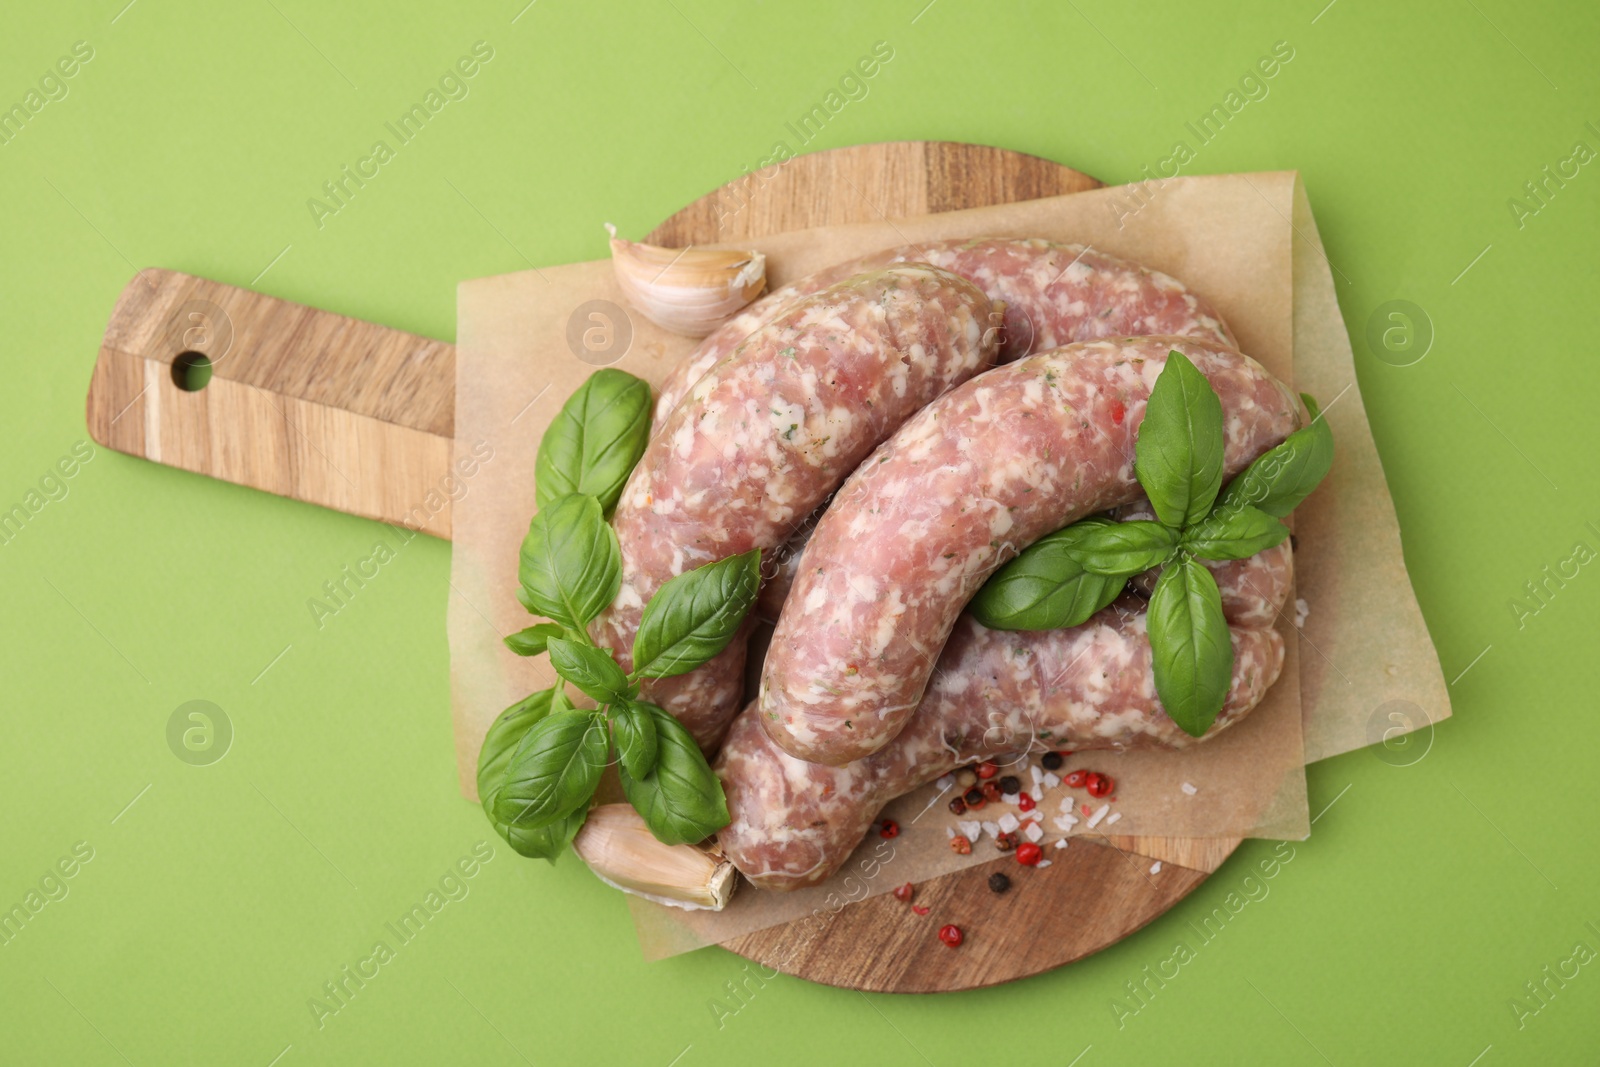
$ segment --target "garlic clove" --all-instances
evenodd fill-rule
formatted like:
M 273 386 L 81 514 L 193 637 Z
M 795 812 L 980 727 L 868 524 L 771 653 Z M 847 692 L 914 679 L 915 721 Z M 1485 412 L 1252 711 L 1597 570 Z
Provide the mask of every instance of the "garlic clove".
M 615 228 L 607 223 L 611 238 L 612 260 L 618 282 L 631 305 L 651 321 L 672 332 L 701 338 L 729 319 L 761 294 L 765 286 L 765 257 L 761 252 L 694 248 L 674 249 L 628 241 L 615 236 Z
M 599 878 L 613 887 L 662 904 L 694 910 L 723 910 L 738 884 L 737 871 L 718 849 L 692 845 L 666 845 L 657 840 L 637 812 L 628 804 L 607 804 L 592 808 L 571 847 Z

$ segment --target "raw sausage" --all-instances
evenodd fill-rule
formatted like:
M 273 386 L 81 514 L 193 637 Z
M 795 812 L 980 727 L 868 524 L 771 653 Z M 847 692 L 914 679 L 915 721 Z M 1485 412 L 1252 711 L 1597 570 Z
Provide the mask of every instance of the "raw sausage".
M 1043 535 L 1095 512 L 1132 501 L 1140 491 L 1134 476 L 1134 440 L 1151 390 L 1171 350 L 1182 351 L 1211 382 L 1224 410 L 1225 474 L 1232 475 L 1298 427 L 1303 416 L 1294 395 L 1253 360 L 1219 343 L 1166 337 L 1086 342 L 1025 358 L 981 376 L 927 406 L 861 465 L 818 522 L 769 648 L 760 686 L 760 723 L 776 744 L 798 758 L 839 766 L 877 751 L 897 734 L 919 702 L 936 660 L 964 604 L 998 566 Z
M 756 886 L 788 890 L 825 880 L 850 856 L 885 803 L 969 762 L 1026 751 L 1184 747 L 1197 742 L 1168 719 L 1155 692 L 1143 599 L 1128 593 L 1081 626 L 1053 631 L 1007 632 L 988 630 L 964 614 L 940 657 L 939 668 L 911 722 L 886 748 L 840 768 L 799 760 L 780 750 L 763 732 L 753 703 L 735 722 L 715 767 L 723 782 L 732 821 L 717 837 L 725 854 Z M 1232 682 L 1221 713 L 1202 741 L 1237 722 L 1260 701 L 1283 667 L 1284 638 L 1273 628 L 1230 625 L 1234 656 Z M 1290 590 L 1290 556 L 1275 548 L 1252 559 L 1219 565 L 1225 596 L 1251 616 L 1276 614 Z M 1266 595 L 1251 593 L 1247 572 Z
M 762 323 L 796 299 L 835 284 L 843 278 L 896 263 L 929 263 L 972 281 L 993 300 L 1005 302 L 1005 330 L 999 363 L 1078 341 L 1110 337 L 1168 335 L 1217 340 L 1233 348 L 1238 346 L 1225 323 L 1209 303 L 1169 276 L 1080 245 L 1060 244 L 1038 239 L 984 238 L 923 242 L 887 249 L 826 269 L 765 295 L 706 338 L 675 370 L 659 392 L 653 425 L 658 430 L 695 382 L 729 354 Z
M 623 584 L 617 600 L 592 627 L 594 638 L 630 670 L 632 642 L 644 604 L 667 580 L 694 567 L 757 548 L 774 549 L 821 503 L 873 448 L 928 402 L 991 364 L 998 340 L 989 300 L 968 281 L 924 265 L 901 265 L 856 276 L 797 301 L 749 337 L 711 373 L 703 376 L 648 445 L 612 517 L 622 552 Z M 679 717 L 704 747 L 713 746 L 740 705 L 745 633 L 709 664 L 684 676 L 646 681 L 643 694 Z

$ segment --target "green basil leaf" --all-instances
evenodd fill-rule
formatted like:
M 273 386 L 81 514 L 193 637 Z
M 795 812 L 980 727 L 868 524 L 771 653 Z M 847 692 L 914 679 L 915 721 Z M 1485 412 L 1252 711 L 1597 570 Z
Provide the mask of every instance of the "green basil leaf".
M 566 631 L 561 625 L 549 623 L 531 626 L 503 638 L 504 645 L 519 656 L 534 656 L 545 652 L 549 638 L 562 636 Z
M 1224 455 L 1223 422 L 1220 400 L 1202 373 L 1182 353 L 1171 351 L 1150 396 L 1135 444 L 1135 472 L 1162 524 L 1176 529 L 1198 522 L 1210 511 L 1221 484 Z
M 1096 528 L 1117 525 L 1113 520 L 1095 515 L 1040 539 L 1002 567 L 988 581 L 966 608 L 985 627 L 1000 630 L 1045 630 L 1079 625 L 1117 598 L 1125 584 L 1124 579 L 1089 573 L 1070 553 L 1079 540 Z
M 1218 716 L 1232 681 L 1233 649 L 1215 578 L 1203 564 L 1187 555 L 1165 568 L 1156 583 L 1148 609 L 1148 632 L 1151 645 L 1156 690 L 1168 715 L 1182 730 L 1194 737 L 1202 736 Z
M 546 716 L 552 708 L 553 690 L 547 689 L 530 695 L 502 712 L 490 729 L 480 750 L 477 780 L 481 803 L 494 829 L 520 855 L 553 860 L 577 832 L 587 814 L 585 808 L 579 807 L 565 820 L 536 830 L 512 826 L 494 816 L 495 801 L 514 756 L 532 726 Z
M 1218 509 L 1249 505 L 1277 518 L 1285 517 L 1315 489 L 1331 468 L 1334 452 L 1333 437 L 1326 418 L 1322 417 L 1314 400 L 1309 394 L 1300 394 L 1312 418 L 1311 422 L 1259 457 L 1244 471 L 1231 481 L 1219 500 Z
M 656 764 L 649 774 L 637 778 L 623 766 L 619 770 L 624 792 L 659 841 L 669 844 L 697 842 L 726 826 L 730 820 L 721 782 L 713 773 L 692 736 L 675 718 L 658 706 L 640 703 L 651 715 L 657 731 L 658 753 Z
M 1135 520 L 1096 527 L 1085 531 L 1066 552 L 1091 574 L 1124 579 L 1161 565 L 1169 558 L 1178 541 L 1174 531 L 1158 522 Z
M 605 522 L 599 502 L 592 496 L 568 495 L 537 511 L 521 547 L 519 570 L 520 600 L 530 611 L 544 616 L 572 631 L 582 631 L 616 597 L 621 585 L 620 551 L 615 533 Z
M 609 708 L 611 725 L 621 768 L 638 780 L 648 776 L 655 767 L 658 754 L 658 735 L 654 720 L 647 705 L 631 701 Z
M 568 399 L 546 431 L 539 446 L 535 468 L 537 505 L 541 510 L 570 493 L 596 496 L 606 516 L 614 509 L 629 476 L 645 448 L 651 421 L 651 392 L 648 383 L 622 371 L 609 368 L 598 370 Z
M 537 829 L 552 825 L 584 805 L 594 793 L 609 752 L 609 737 L 602 717 L 594 711 L 563 711 L 551 713 L 532 726 L 513 757 L 493 801 L 492 819 L 517 829 Z
M 637 676 L 658 678 L 683 674 L 702 665 L 721 652 L 738 631 L 760 588 L 760 550 L 752 551 L 691 570 L 666 582 L 645 606 L 633 646 L 634 671 Z
M 617 704 L 633 696 L 633 688 L 623 671 L 609 652 L 586 643 L 566 638 L 550 638 L 548 644 L 551 666 L 560 676 L 573 684 L 581 691 L 601 704 Z
M 1252 506 L 1244 505 L 1231 508 L 1219 507 L 1200 523 L 1186 530 L 1182 538 L 1182 547 L 1197 556 L 1213 560 L 1228 560 L 1245 559 L 1280 543 L 1289 536 L 1289 529 L 1279 520 Z

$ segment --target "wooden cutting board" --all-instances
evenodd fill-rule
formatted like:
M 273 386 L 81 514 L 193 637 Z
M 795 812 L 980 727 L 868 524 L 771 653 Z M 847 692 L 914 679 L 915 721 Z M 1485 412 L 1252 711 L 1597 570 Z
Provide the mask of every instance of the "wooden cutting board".
M 307 502 L 450 537 L 448 498 L 437 508 L 414 508 L 447 477 L 454 424 L 453 346 L 180 273 L 150 269 L 129 282 L 116 305 L 93 372 L 87 407 L 89 433 L 105 447 Z M 847 905 L 823 922 L 775 927 L 729 941 L 726 948 L 762 964 L 812 981 L 866 991 L 933 992 L 982 987 L 1029 976 L 1096 952 L 1145 925 L 1187 895 L 1234 851 L 1237 838 L 1078 837 L 1044 870 L 1021 870 L 1010 855 L 920 884 L 916 899 L 931 911 L 923 918 L 887 893 Z M 814 152 L 723 186 L 669 217 L 646 240 L 669 246 L 716 243 L 795 229 L 954 210 L 1083 191 L 1102 184 L 1081 172 L 1034 157 L 989 147 L 939 142 L 894 142 Z M 967 943 L 953 952 L 934 936 L 941 922 L 963 926 Z M 997 897 L 986 886 L 996 870 L 1013 874 L 1014 889 Z

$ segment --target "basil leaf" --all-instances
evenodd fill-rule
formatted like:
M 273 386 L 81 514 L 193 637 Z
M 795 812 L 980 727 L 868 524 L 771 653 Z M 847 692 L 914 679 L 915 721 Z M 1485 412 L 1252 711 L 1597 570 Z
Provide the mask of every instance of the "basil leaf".
M 570 493 L 596 496 L 606 516 L 614 509 L 629 476 L 645 448 L 650 428 L 651 393 L 648 383 L 622 371 L 609 368 L 598 370 L 568 399 L 546 431 L 539 446 L 535 468 L 537 505 L 541 510 Z
M 1216 582 L 1210 571 L 1193 557 L 1185 556 L 1164 569 L 1156 583 L 1148 608 L 1148 633 L 1151 644 L 1156 689 L 1167 714 L 1184 731 L 1194 737 L 1202 736 L 1218 716 L 1232 681 L 1233 649 Z
M 1124 587 L 1125 580 L 1089 573 L 1070 553 L 1079 540 L 1095 528 L 1116 525 L 1112 519 L 1095 515 L 1040 539 L 1002 567 L 990 578 L 966 608 L 985 627 L 1000 630 L 1045 630 L 1078 625 L 1115 600 Z
M 1091 574 L 1124 579 L 1161 565 L 1169 558 L 1177 543 L 1175 532 L 1157 521 L 1133 520 L 1096 527 L 1085 531 L 1066 552 Z
M 1175 350 L 1170 352 L 1149 399 L 1135 445 L 1135 472 L 1162 524 L 1176 529 L 1200 521 L 1209 512 L 1220 488 L 1224 455 L 1223 422 L 1219 398 L 1201 372 L 1184 356 Z
M 647 705 L 631 701 L 609 708 L 611 725 L 621 767 L 636 779 L 647 777 L 656 765 L 658 753 L 658 735 L 654 720 Z
M 609 754 L 609 738 L 600 714 L 592 711 L 563 711 L 551 713 L 532 726 L 513 757 L 493 801 L 492 818 L 517 829 L 537 829 L 550 826 L 584 805 L 594 792 Z
M 531 626 L 503 638 L 504 645 L 519 656 L 534 656 L 545 652 L 549 638 L 562 636 L 566 631 L 561 625 L 549 623 Z
M 634 671 L 637 676 L 658 678 L 683 674 L 702 665 L 721 652 L 738 631 L 760 588 L 760 550 L 755 550 L 691 570 L 666 582 L 645 606 L 633 646 Z
M 1250 505 L 1272 516 L 1284 518 L 1315 489 L 1331 468 L 1334 446 L 1331 429 L 1310 394 L 1300 394 L 1313 421 L 1260 456 L 1244 471 L 1230 482 L 1219 502 L 1219 509 Z
M 592 496 L 568 495 L 536 513 L 521 547 L 519 570 L 520 600 L 531 611 L 544 616 L 573 631 L 581 631 L 616 597 L 621 585 L 620 551 L 615 534 L 604 520 L 599 502 Z
M 566 820 L 547 827 L 533 830 L 512 826 L 494 816 L 495 801 L 514 756 L 531 727 L 550 713 L 554 691 L 547 689 L 530 695 L 502 712 L 490 729 L 480 750 L 477 779 L 480 801 L 494 829 L 520 855 L 553 860 L 577 832 L 587 814 L 584 808 L 577 809 Z
M 560 676 L 573 684 L 581 691 L 602 704 L 622 703 L 633 695 L 633 688 L 623 671 L 609 652 L 586 643 L 566 638 L 551 638 L 548 642 L 551 666 Z
M 1282 542 L 1289 534 L 1288 528 L 1279 520 L 1252 506 L 1242 505 L 1233 508 L 1219 507 L 1203 521 L 1185 531 L 1182 538 L 1182 547 L 1197 556 L 1214 560 L 1228 560 L 1245 559 Z
M 618 769 L 625 794 L 657 839 L 667 844 L 698 842 L 727 825 L 730 819 L 721 782 L 712 772 L 694 739 L 682 725 L 666 711 L 654 705 L 640 703 L 649 712 L 657 731 L 659 756 L 650 774 L 637 778 L 624 766 Z

